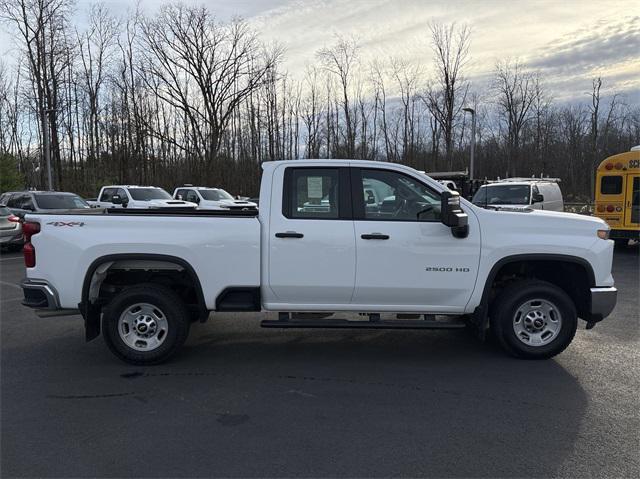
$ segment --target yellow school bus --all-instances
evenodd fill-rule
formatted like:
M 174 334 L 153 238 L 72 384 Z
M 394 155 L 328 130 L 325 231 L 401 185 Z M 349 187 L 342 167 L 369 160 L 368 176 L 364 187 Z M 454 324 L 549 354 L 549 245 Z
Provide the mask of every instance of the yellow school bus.
M 640 146 L 635 146 L 628 152 L 610 156 L 600 163 L 596 175 L 595 198 L 595 215 L 605 220 L 609 225 L 611 229 L 610 237 L 618 242 L 625 242 L 629 239 L 640 239 Z

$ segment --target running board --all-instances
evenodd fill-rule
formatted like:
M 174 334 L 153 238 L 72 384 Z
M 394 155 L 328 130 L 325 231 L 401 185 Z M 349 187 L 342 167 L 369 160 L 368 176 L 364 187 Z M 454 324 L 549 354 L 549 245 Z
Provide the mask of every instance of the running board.
M 422 320 L 380 320 L 372 321 L 337 319 L 322 319 L 298 320 L 283 319 L 279 320 L 265 320 L 261 321 L 261 327 L 268 328 L 318 328 L 341 329 L 458 329 L 465 328 L 465 322 L 460 320 L 450 321 Z

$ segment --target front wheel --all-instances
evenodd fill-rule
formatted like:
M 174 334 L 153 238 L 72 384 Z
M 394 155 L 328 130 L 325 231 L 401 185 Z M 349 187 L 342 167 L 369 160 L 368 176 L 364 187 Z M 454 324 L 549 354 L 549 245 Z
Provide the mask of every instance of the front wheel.
M 494 336 L 505 350 L 513 356 L 529 359 L 544 359 L 552 357 L 563 351 L 573 339 L 577 328 L 577 315 L 574 303 L 562 289 L 550 283 L 537 280 L 522 280 L 514 283 L 504 289 L 493 302 L 490 312 L 490 327 Z
M 142 365 L 158 364 L 165 361 L 179 350 L 187 338 L 190 325 L 189 313 L 182 299 L 173 291 L 165 286 L 154 284 L 146 284 L 123 289 L 105 308 L 102 323 L 102 327 L 105 341 L 110 350 L 119 358 L 131 364 Z

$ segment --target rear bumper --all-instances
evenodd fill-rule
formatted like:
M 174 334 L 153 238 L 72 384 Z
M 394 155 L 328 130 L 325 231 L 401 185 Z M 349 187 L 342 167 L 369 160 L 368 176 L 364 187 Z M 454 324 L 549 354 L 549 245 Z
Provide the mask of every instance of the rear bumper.
M 597 287 L 590 289 L 591 301 L 591 310 L 590 312 L 591 316 L 590 320 L 593 322 L 598 322 L 610 315 L 616 305 L 617 295 L 617 289 L 614 287 Z
M 13 231 L 10 235 L 5 232 L 0 236 L 0 245 L 6 246 L 9 245 L 22 245 L 24 241 L 23 236 L 21 230 L 17 233 L 13 234 Z
M 24 296 L 23 305 L 31 308 L 38 309 L 56 310 L 61 309 L 58 294 L 54 287 L 44 280 L 24 279 L 21 283 Z

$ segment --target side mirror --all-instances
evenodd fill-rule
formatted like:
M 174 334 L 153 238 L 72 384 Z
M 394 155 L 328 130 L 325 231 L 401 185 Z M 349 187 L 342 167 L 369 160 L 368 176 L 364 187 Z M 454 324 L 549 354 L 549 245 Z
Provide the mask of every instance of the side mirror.
M 534 193 L 532 197 L 532 203 L 539 203 L 544 201 L 544 197 L 542 194 L 538 193 Z
M 458 192 L 454 191 L 444 191 L 441 195 L 441 220 L 443 224 L 451 228 L 454 237 L 461 238 L 468 236 L 468 216 L 462 209 L 460 203 L 460 196 Z
M 123 203 L 123 202 L 122 198 L 118 195 L 113 195 L 111 198 L 111 203 L 115 205 L 122 205 Z

